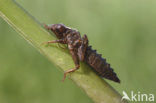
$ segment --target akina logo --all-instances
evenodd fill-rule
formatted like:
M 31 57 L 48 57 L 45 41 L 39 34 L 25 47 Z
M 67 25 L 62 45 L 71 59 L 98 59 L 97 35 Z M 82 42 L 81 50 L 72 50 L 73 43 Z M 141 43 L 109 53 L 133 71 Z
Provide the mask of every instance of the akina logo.
M 143 102 L 144 101 L 149 102 L 153 102 L 154 100 L 154 94 L 151 93 L 147 94 L 144 93 L 131 91 L 129 96 L 124 90 L 123 92 L 123 96 L 121 100 L 122 101 L 125 99 L 129 101 L 133 101 L 137 102 L 138 100 L 138 102 L 142 101 Z

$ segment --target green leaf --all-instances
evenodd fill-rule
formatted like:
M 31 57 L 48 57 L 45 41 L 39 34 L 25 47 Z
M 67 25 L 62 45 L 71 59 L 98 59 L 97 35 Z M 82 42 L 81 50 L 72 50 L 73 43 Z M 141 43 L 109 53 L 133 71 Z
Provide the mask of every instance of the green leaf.
M 41 45 L 41 43 L 51 40 L 57 39 L 55 37 L 50 34 L 31 16 L 20 6 L 15 2 L 11 0 L 0 0 L 0 16 L 14 29 L 26 40 L 33 46 L 49 59 L 53 64 L 57 66 L 60 70 L 65 71 L 75 66 L 72 59 L 68 51 L 58 47 L 57 44 L 53 44 L 50 46 Z M 117 92 L 107 83 L 101 78 L 95 74 L 89 66 L 83 63 L 81 63 L 81 65 L 80 69 L 73 73 L 72 72 L 70 77 L 72 81 L 76 83 L 79 87 L 83 89 L 90 98 L 96 103 L 121 103 L 121 95 Z

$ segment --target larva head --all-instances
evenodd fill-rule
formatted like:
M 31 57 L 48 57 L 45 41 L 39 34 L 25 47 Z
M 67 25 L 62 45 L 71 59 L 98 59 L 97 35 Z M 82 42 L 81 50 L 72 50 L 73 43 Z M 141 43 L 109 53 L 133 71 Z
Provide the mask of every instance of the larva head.
M 60 39 L 64 38 L 64 35 L 62 35 L 66 32 L 67 28 L 65 25 L 61 24 L 52 24 L 50 28 L 54 33 L 58 39 Z

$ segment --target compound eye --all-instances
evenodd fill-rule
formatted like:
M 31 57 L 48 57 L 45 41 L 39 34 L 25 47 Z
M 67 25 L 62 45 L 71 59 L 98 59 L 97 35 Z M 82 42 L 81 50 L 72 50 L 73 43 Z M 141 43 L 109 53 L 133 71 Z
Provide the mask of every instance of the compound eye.
M 60 31 L 57 27 L 56 31 L 59 35 L 60 33 Z

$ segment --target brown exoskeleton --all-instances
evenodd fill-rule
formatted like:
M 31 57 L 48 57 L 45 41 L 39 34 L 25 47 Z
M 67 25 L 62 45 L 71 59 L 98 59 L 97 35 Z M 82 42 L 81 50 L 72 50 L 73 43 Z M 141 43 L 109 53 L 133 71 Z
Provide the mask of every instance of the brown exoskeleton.
M 71 72 L 73 72 L 78 69 L 79 69 L 80 65 L 79 61 L 83 61 L 90 65 L 101 77 L 104 77 L 108 79 L 112 80 L 116 82 L 120 82 L 120 81 L 117 76 L 116 73 L 114 73 L 112 68 L 110 68 L 110 64 L 106 63 L 106 60 L 102 58 L 100 54 L 97 54 L 95 50 L 92 50 L 91 46 L 88 46 L 88 39 L 86 35 L 85 34 L 82 38 L 77 30 L 74 30 L 62 24 L 53 24 L 49 26 L 48 25 L 44 25 L 44 26 L 47 30 L 51 30 L 56 36 L 58 39 L 59 40 L 55 40 L 46 42 L 44 43 L 56 43 L 67 44 L 69 50 L 75 64 L 75 67 L 64 72 L 64 76 L 63 81 L 65 80 L 67 74 Z

